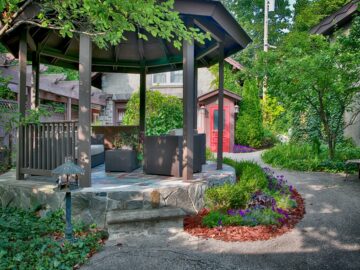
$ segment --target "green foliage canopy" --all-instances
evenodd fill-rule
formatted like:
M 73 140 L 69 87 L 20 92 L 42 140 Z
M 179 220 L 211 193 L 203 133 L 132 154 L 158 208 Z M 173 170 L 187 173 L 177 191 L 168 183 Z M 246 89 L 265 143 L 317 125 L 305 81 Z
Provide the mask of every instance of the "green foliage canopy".
M 91 36 L 94 42 L 101 48 L 106 47 L 109 43 L 114 45 L 124 40 L 124 34 L 126 31 L 137 32 L 139 37 L 147 40 L 147 33 L 155 37 L 159 37 L 173 43 L 175 47 L 180 48 L 183 40 L 190 40 L 194 39 L 203 44 L 205 38 L 209 38 L 209 34 L 203 35 L 198 28 L 187 28 L 177 12 L 173 10 L 174 4 L 174 0 L 157 1 L 158 0 L 106 0 L 96 1 L 86 0 L 82 1 L 64 0 L 60 1 L 42 0 L 0 0 L 0 11 L 2 15 L 0 19 L 0 37 L 5 34 L 13 30 L 18 25 L 23 23 L 58 30 L 61 35 L 71 37 L 76 33 L 83 33 Z M 22 19 L 21 15 L 23 10 L 30 4 L 34 4 L 39 5 L 40 11 L 35 18 L 27 20 Z M 146 32 L 140 32 L 139 29 L 143 29 Z
M 146 135 L 159 135 L 168 133 L 172 129 L 182 128 L 183 124 L 183 107 L 182 102 L 179 98 L 172 96 L 164 95 L 158 91 L 148 90 L 146 93 L 146 120 Z M 140 101 L 139 92 L 135 92 L 130 99 L 127 105 L 126 112 L 124 118 L 124 125 L 139 125 L 139 115 Z
M 314 1 L 308 0 L 297 0 L 294 6 L 295 12 L 294 29 L 297 31 L 308 31 L 317 24 L 323 19 L 339 9 L 351 0 L 312 0 Z

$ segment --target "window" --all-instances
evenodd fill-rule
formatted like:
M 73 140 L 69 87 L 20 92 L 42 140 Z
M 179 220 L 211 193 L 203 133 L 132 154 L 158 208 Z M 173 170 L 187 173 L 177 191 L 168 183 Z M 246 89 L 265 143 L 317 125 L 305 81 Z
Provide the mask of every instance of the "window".
M 123 109 L 119 109 L 118 112 L 118 122 L 122 123 L 123 119 L 125 115 L 125 111 Z
M 213 119 L 213 130 L 218 130 L 218 110 L 214 110 Z M 223 130 L 225 127 L 225 112 L 224 110 L 223 117 Z
M 181 71 L 172 71 L 174 72 L 170 72 L 170 83 L 175 84 L 182 84 L 183 80 L 183 72 Z
M 161 73 L 153 74 L 152 79 L 153 86 L 154 85 L 182 85 L 183 81 L 183 71 L 181 70 L 179 71 L 174 71 L 165 73 Z
M 153 84 L 166 84 L 166 73 L 159 73 L 157 74 L 153 74 Z

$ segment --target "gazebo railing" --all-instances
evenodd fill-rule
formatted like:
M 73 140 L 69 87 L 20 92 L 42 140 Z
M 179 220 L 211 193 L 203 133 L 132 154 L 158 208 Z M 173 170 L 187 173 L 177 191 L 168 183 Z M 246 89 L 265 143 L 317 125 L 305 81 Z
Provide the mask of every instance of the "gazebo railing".
M 76 138 L 78 123 L 77 121 L 60 121 L 56 122 L 52 122 L 32 123 L 21 126 L 24 135 L 23 142 L 23 151 L 21 160 L 22 161 L 21 168 L 21 173 L 37 175 L 51 175 L 51 170 L 64 163 L 65 157 L 71 155 L 75 161 L 75 156 Z

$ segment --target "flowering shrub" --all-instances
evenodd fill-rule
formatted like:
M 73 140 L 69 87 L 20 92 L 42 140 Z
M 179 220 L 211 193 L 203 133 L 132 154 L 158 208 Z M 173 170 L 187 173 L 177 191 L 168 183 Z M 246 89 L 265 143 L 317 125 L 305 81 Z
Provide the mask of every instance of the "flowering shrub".
M 253 148 L 248 146 L 241 145 L 235 144 L 233 148 L 233 152 L 236 153 L 248 153 L 256 151 L 257 150 Z
M 219 226 L 246 226 L 269 225 L 281 225 L 288 218 L 289 210 L 297 206 L 296 202 L 293 196 L 293 187 L 289 185 L 283 175 L 276 176 L 270 168 L 262 168 L 255 163 L 245 161 L 239 162 L 232 160 L 226 160 L 226 163 L 235 167 L 236 173 L 239 180 L 237 183 L 232 185 L 228 184 L 222 186 L 211 188 L 206 191 L 205 197 L 207 205 L 211 211 L 202 220 L 203 225 L 211 228 Z

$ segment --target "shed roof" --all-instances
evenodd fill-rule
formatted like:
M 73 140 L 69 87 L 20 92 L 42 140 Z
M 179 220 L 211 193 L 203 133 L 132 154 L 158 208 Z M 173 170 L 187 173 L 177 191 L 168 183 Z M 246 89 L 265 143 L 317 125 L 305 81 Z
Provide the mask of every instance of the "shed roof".
M 220 89 L 217 89 L 202 95 L 198 97 L 198 100 L 199 102 L 207 100 L 212 97 L 217 96 L 218 96 L 219 90 Z M 224 97 L 228 97 L 236 101 L 241 101 L 241 96 L 234 93 L 228 90 L 224 89 Z
M 92 52 L 92 71 L 97 72 L 109 72 L 140 73 L 141 69 L 145 66 L 148 73 L 152 73 L 182 69 L 182 51 L 175 48 L 172 43 L 159 38 L 155 38 L 149 34 L 147 41 L 138 38 L 137 34 L 133 32 L 127 32 L 125 35 L 126 39 L 117 45 L 108 47 L 108 49 L 101 49 L 94 45 Z M 203 44 L 195 43 L 195 51 L 197 66 L 202 67 L 209 66 L 217 62 L 219 58 L 218 42 L 224 43 L 224 56 L 227 57 L 245 48 L 251 42 L 250 38 L 229 12 L 225 8 L 220 1 L 204 0 L 175 0 L 174 9 L 179 12 L 182 19 L 193 18 L 196 26 L 202 31 L 211 33 L 212 39 L 207 41 Z M 35 26 L 31 26 L 29 30 L 28 41 L 28 59 L 30 59 L 38 41 L 41 51 L 41 62 L 71 68 L 78 69 L 79 51 L 79 38 L 75 36 L 72 38 L 62 38 L 57 31 L 52 30 Z M 20 30 L 26 25 L 20 25 L 12 32 L 2 37 L 1 41 L 17 58 L 19 44 Z M 33 5 L 27 7 L 22 16 L 34 17 L 38 9 L 38 6 Z

